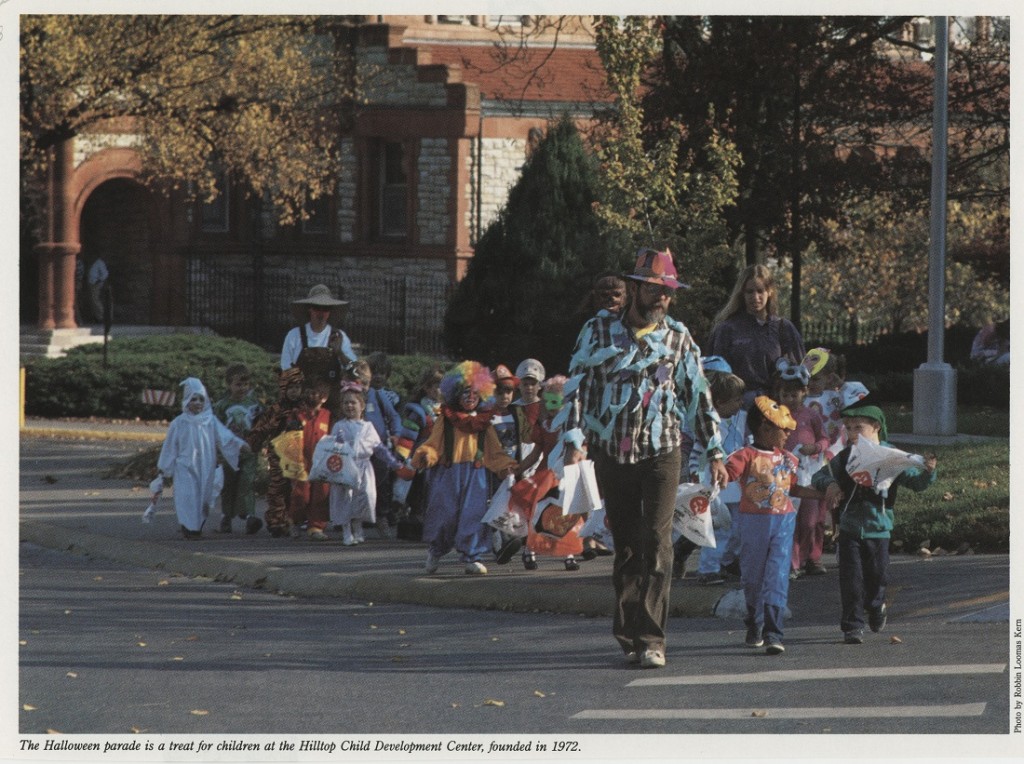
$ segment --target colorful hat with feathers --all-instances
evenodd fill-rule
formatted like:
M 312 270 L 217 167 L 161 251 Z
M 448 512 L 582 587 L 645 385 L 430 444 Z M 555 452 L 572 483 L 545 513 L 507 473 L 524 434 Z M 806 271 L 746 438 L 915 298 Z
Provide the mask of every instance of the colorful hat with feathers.
M 457 364 L 446 372 L 440 383 L 440 390 L 446 404 L 454 407 L 463 393 L 467 391 L 474 391 L 481 398 L 481 405 L 485 405 L 492 401 L 495 388 L 495 383 L 489 368 L 475 361 L 466 360 Z

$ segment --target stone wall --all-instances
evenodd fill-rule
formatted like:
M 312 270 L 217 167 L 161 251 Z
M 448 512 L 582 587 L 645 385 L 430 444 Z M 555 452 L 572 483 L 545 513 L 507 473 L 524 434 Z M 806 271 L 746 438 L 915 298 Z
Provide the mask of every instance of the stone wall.
M 418 195 L 416 216 L 420 243 L 430 245 L 445 245 L 449 240 L 451 222 L 449 204 L 452 190 L 450 181 L 452 161 L 448 140 L 443 138 L 425 138 L 420 141 L 418 164 Z
M 479 206 L 480 228 L 473 237 L 474 244 L 479 236 L 496 217 L 507 201 L 509 192 L 520 176 L 526 157 L 526 141 L 512 138 L 482 139 L 482 165 L 478 173 L 475 165 L 472 170 L 469 192 L 471 196 L 469 205 L 472 215 L 476 213 Z M 469 231 L 476 231 L 475 219 L 468 221 Z M 479 177 L 479 202 L 475 195 Z M 477 149 L 474 145 L 474 163 Z
M 354 146 L 354 141 L 350 138 L 342 138 L 341 143 L 341 155 L 344 169 L 336 187 L 337 195 L 337 223 L 339 241 L 343 243 L 351 243 L 355 241 L 357 182 L 358 164 Z
M 375 106 L 393 107 L 445 108 L 447 104 L 447 94 L 443 85 L 435 82 L 419 82 L 417 76 L 417 67 L 414 63 L 402 64 L 389 63 L 387 50 L 384 46 L 360 49 L 358 68 L 358 75 L 363 86 L 367 100 Z

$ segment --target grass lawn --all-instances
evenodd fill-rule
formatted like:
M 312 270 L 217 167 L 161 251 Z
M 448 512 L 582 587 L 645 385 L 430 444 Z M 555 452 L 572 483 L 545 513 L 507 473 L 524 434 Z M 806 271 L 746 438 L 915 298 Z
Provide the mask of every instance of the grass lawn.
M 895 526 L 892 537 L 892 551 L 915 551 L 923 541 L 929 541 L 929 549 L 939 547 L 954 553 L 965 541 L 977 552 L 1009 552 L 1009 413 L 1005 408 L 982 406 L 959 406 L 957 412 L 958 433 L 999 438 L 993 441 L 927 448 L 898 445 L 905 450 L 935 453 L 939 462 L 937 482 L 920 494 L 901 487 L 895 509 Z M 881 406 L 885 412 L 889 432 L 908 433 L 913 432 L 913 408 L 912 404 L 890 403 Z

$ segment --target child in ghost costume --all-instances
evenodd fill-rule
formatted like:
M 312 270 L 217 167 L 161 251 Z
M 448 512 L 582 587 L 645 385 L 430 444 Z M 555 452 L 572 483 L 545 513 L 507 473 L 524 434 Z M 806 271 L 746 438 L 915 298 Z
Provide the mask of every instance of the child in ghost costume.
M 218 449 L 231 467 L 237 469 L 240 452 L 249 450 L 248 444 L 236 436 L 214 416 L 207 392 L 200 379 L 189 377 L 183 381 L 182 413 L 171 422 L 156 465 L 162 477 L 173 479 L 175 511 L 184 537 L 189 540 L 199 538 L 211 504 L 217 498 L 214 484 Z

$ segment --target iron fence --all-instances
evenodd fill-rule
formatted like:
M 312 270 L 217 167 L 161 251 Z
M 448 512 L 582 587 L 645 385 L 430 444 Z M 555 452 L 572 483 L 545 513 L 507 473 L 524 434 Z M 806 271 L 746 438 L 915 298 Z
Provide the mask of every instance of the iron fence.
M 801 320 L 801 333 L 805 347 L 836 347 L 846 345 L 869 344 L 888 329 L 887 322 L 879 320 L 861 321 L 852 316 L 849 320 Z
M 378 350 L 394 354 L 415 354 L 444 355 L 443 320 L 450 284 L 442 276 L 363 274 L 354 274 L 309 270 L 299 273 L 269 268 L 260 274 L 254 267 L 213 263 L 197 257 L 188 262 L 187 319 L 190 324 L 209 327 L 220 335 L 243 339 L 278 353 L 284 336 L 294 324 L 290 302 L 307 294 L 311 285 L 322 282 L 330 285 L 334 294 L 349 302 L 341 326 L 363 354 Z

